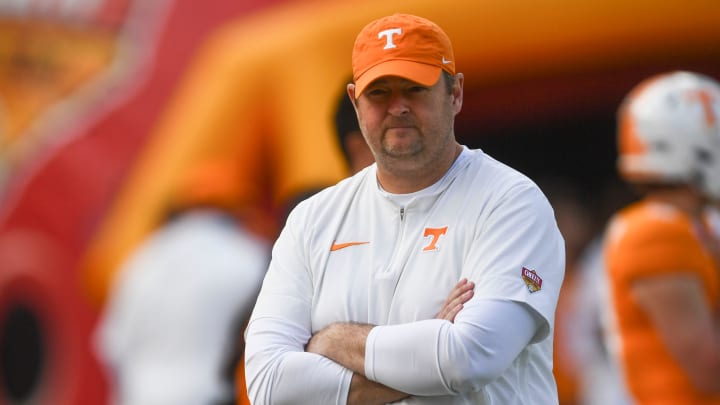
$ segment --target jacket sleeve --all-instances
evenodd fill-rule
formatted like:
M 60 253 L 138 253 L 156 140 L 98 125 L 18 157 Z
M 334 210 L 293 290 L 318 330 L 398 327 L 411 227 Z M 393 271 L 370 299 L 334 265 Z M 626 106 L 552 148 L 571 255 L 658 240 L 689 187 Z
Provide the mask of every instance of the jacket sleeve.
M 476 391 L 502 374 L 529 343 L 542 321 L 530 309 L 519 303 L 508 301 L 481 300 L 464 309 L 463 319 L 458 319 L 454 324 L 444 320 L 428 320 L 399 325 L 379 326 L 372 329 L 366 343 L 365 370 L 367 378 L 404 392 L 424 396 L 455 395 L 463 392 Z
M 246 332 L 245 369 L 248 394 L 252 403 L 263 404 L 346 404 L 352 372 L 320 355 L 305 352 L 304 348 L 311 336 L 311 326 L 312 280 L 301 250 L 304 240 L 297 237 L 292 214 L 273 249 L 272 259 Z

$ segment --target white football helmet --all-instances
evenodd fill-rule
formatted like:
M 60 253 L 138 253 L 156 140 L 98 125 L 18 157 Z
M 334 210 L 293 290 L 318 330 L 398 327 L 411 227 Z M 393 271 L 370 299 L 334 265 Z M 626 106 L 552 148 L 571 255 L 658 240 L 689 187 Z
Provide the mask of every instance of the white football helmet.
M 618 166 L 620 174 L 629 182 L 652 183 L 683 183 L 693 185 L 710 198 L 720 201 L 720 84 L 707 76 L 691 72 L 677 71 L 652 77 L 643 81 L 629 93 L 618 112 Z

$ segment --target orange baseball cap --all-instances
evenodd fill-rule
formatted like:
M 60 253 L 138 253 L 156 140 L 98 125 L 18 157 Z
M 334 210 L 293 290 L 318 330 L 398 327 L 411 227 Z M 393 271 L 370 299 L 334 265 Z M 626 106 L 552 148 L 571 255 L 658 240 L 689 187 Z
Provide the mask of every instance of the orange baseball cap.
M 356 86 L 355 96 L 359 97 L 369 83 L 382 76 L 399 76 L 426 86 L 435 85 L 442 69 L 453 75 L 455 74 L 455 62 L 451 41 L 442 29 L 433 22 L 417 16 L 405 14 L 394 14 L 374 21 L 365 26 L 356 38 L 352 55 L 353 78 Z

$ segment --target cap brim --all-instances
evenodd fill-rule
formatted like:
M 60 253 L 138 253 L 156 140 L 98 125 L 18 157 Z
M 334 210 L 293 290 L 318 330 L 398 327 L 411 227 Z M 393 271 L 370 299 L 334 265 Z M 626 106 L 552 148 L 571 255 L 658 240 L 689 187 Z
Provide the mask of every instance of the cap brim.
M 381 77 L 388 76 L 395 76 L 407 79 L 425 86 L 432 86 L 438 81 L 442 68 L 438 66 L 431 65 L 404 60 L 389 60 L 381 63 L 369 69 L 356 79 L 355 86 L 355 97 L 358 98 L 369 84 Z

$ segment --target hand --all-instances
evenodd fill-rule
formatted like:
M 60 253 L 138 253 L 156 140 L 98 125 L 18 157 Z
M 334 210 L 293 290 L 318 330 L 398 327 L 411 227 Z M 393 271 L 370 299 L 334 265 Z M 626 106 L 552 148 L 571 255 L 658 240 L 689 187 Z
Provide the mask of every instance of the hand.
M 473 297 L 475 284 L 471 281 L 469 281 L 465 278 L 462 278 L 455 286 L 447 298 L 440 311 L 435 318 L 438 319 L 444 319 L 453 322 L 456 316 L 463 307 L 464 303 L 468 302 Z
M 374 325 L 351 323 L 334 323 L 327 326 L 314 334 L 305 347 L 305 351 L 318 354 L 328 358 L 341 365 L 353 371 L 362 375 L 364 371 L 365 344 L 367 336 Z
M 393 389 L 376 382 L 371 381 L 361 375 L 354 373 L 351 382 L 347 403 L 349 405 L 361 404 L 366 405 L 376 404 L 380 405 L 395 402 L 408 397 L 408 394 Z
M 327 326 L 312 336 L 305 349 L 306 351 L 324 356 L 353 371 L 353 375 L 347 401 L 348 405 L 361 404 L 384 404 L 397 401 L 408 396 L 408 394 L 398 391 L 367 379 L 364 375 L 364 363 L 365 341 L 373 325 L 345 323 L 334 323 Z

